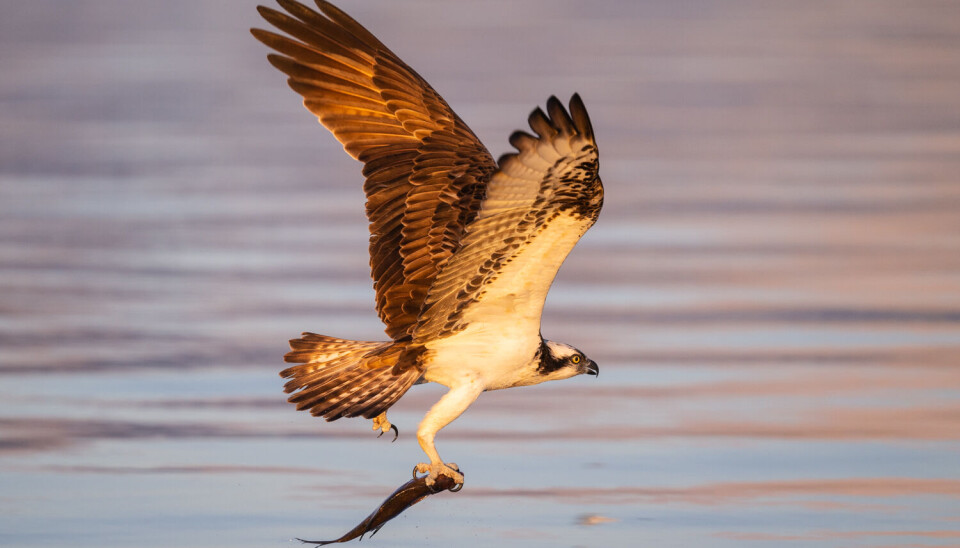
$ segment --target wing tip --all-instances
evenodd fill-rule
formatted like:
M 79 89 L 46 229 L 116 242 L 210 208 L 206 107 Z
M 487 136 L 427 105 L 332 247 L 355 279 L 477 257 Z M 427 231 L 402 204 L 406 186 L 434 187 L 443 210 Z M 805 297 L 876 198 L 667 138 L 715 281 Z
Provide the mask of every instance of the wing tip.
M 571 134 L 576 131 L 573 122 L 561 101 L 555 95 L 551 95 L 548 99 L 546 104 L 553 126 L 562 133 Z
M 551 139 L 559 135 L 579 135 L 592 141 L 594 137 L 592 126 L 580 94 L 575 92 L 569 102 L 569 109 L 553 94 L 546 100 L 546 112 L 539 105 L 529 114 L 528 123 L 533 131 L 542 139 Z
M 256 8 L 259 14 L 266 20 L 272 24 L 277 20 L 288 16 L 282 12 L 270 7 L 263 5 L 257 5 Z
M 515 130 L 510 136 L 508 140 L 513 147 L 520 151 L 528 150 L 536 146 L 537 138 L 525 131 L 521 130 Z
M 271 43 L 275 37 L 280 36 L 275 33 L 271 32 L 267 30 L 255 27 L 249 29 L 254 38 L 268 46 L 271 46 Z
M 517 152 L 509 152 L 501 155 L 497 160 L 497 164 L 502 171 L 504 164 L 509 161 L 513 158 L 519 157 Z
M 569 112 L 572 118 L 574 125 L 579 133 L 593 142 L 594 136 L 592 124 L 582 99 L 579 93 L 575 92 L 572 96 L 569 103 Z

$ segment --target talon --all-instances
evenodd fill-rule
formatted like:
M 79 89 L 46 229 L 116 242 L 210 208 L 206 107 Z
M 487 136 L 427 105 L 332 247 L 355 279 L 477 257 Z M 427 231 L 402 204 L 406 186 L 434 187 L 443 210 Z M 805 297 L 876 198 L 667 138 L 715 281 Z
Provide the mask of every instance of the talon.
M 419 479 L 417 473 L 428 473 L 430 470 L 430 466 L 425 463 L 420 463 L 415 465 L 412 472 L 413 479 Z
M 377 437 L 381 437 L 384 433 L 390 430 L 393 430 L 395 435 L 392 442 L 396 441 L 399 435 L 399 431 L 397 427 L 391 423 L 389 421 L 386 416 L 386 412 L 385 412 L 372 419 L 373 424 L 372 427 L 373 430 L 381 430 Z
M 425 479 L 428 487 L 437 492 L 434 488 L 438 477 L 443 476 L 448 478 L 454 481 L 454 487 L 449 489 L 453 492 L 457 492 L 462 488 L 464 481 L 464 477 L 455 463 L 420 463 L 413 468 L 413 479 Z M 425 476 L 417 476 L 418 472 L 428 474 Z

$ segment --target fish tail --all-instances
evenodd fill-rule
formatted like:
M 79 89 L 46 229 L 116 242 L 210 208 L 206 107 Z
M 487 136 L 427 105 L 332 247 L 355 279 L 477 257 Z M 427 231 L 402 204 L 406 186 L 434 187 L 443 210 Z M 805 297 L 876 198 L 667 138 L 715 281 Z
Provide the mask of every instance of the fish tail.
M 393 342 L 353 341 L 304 332 L 301 337 L 290 341 L 291 351 L 284 356 L 285 362 L 298 364 L 281 371 L 280 375 L 289 381 L 284 385 L 284 391 L 291 394 L 287 401 L 296 405 L 298 410 L 309 410 L 313 416 L 321 416 L 330 421 L 345 417 L 373 418 L 384 412 L 398 400 L 419 379 L 420 371 L 414 367 L 399 372 L 395 367 L 404 347 Z

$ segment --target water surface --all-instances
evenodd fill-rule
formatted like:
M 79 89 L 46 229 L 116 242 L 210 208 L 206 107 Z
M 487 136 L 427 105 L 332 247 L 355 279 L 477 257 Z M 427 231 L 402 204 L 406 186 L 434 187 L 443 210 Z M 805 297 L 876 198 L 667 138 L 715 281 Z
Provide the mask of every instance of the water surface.
M 960 60 L 960 4 L 946 1 L 516 2 L 344 1 L 342 5 L 435 85 L 496 156 L 508 150 L 507 137 L 549 95 L 583 94 L 599 138 L 607 201 L 601 220 L 569 257 L 548 299 L 542 333 L 582 348 L 601 364 L 602 375 L 485 395 L 437 439 L 441 454 L 464 468 L 468 484 L 460 494 L 434 497 L 387 525 L 370 543 L 385 546 L 954 546 L 960 543 Z M 291 537 L 336 538 L 401 483 L 422 456 L 413 435 L 419 419 L 443 392 L 430 385 L 414 389 L 390 412 L 402 435 L 395 444 L 375 437 L 364 420 L 324 423 L 285 404 L 278 375 L 287 340 L 305 329 L 353 339 L 381 339 L 368 272 L 359 167 L 300 105 L 246 29 L 260 24 L 252 2 L 172 0 L 160 3 L 36 1 L 9 6 L 0 22 L 0 495 L 0 545 L 15 547 L 286 547 Z

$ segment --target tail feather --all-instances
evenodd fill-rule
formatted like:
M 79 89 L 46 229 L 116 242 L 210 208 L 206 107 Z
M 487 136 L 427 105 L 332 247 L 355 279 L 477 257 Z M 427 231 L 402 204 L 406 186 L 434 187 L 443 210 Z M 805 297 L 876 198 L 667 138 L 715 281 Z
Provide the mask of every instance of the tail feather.
M 357 370 L 354 362 L 345 366 L 334 368 L 321 374 L 312 374 L 300 378 L 296 378 L 285 385 L 285 391 L 290 392 L 294 390 L 290 385 L 302 385 L 300 391 L 293 394 L 288 400 L 292 403 L 309 401 L 319 396 L 326 395 L 327 398 L 331 397 L 341 384 L 352 382 L 356 379 Z
M 371 419 L 392 406 L 419 378 L 420 372 L 412 368 L 395 374 L 393 366 L 404 348 L 392 342 L 353 341 L 304 332 L 301 338 L 290 341 L 291 351 L 285 355 L 285 361 L 298 364 L 283 370 L 280 375 L 288 380 L 284 387 L 285 392 L 292 394 L 287 401 L 296 405 L 298 410 L 309 410 L 314 416 L 321 416 L 330 421 L 343 417 L 363 416 Z
M 323 416 L 327 418 L 344 416 L 341 412 L 345 402 L 358 396 L 353 396 L 367 385 L 376 383 L 379 371 L 375 370 L 361 370 L 353 369 L 338 379 L 336 385 L 329 389 L 324 391 L 324 397 L 323 402 L 318 404 L 311 409 L 311 413 L 318 416 Z
M 371 410 L 378 409 L 384 401 L 397 401 L 409 387 L 405 378 L 398 377 L 378 395 L 366 402 L 361 401 L 348 409 L 347 412 L 353 415 L 361 415 L 365 416 L 370 414 Z
M 384 402 L 395 402 L 404 394 L 419 376 L 419 372 L 415 371 L 395 375 L 384 383 L 382 378 L 358 379 L 354 384 L 357 388 L 339 400 L 338 404 L 335 408 L 331 409 L 331 413 L 336 413 L 342 416 L 375 416 L 380 413 L 374 411 L 381 408 Z

